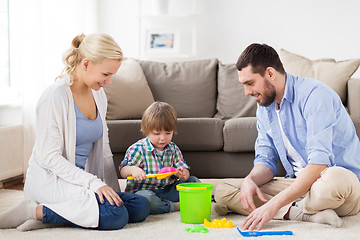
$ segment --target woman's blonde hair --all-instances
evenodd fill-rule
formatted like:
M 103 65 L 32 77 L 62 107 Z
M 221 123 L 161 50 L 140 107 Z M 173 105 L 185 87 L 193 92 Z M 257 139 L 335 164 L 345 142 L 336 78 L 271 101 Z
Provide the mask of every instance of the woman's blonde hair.
M 68 50 L 63 53 L 63 62 L 65 66 L 62 73 L 59 77 L 61 77 L 66 74 L 71 74 L 78 64 L 85 58 L 89 59 L 92 63 L 97 63 L 101 61 L 105 58 L 118 60 L 122 62 L 123 56 L 122 50 L 112 37 L 107 34 L 101 33 L 96 33 L 87 35 L 81 34 L 75 37 L 72 41 L 71 46 Z
M 158 101 L 151 104 L 144 112 L 142 117 L 141 126 L 141 130 L 143 134 L 147 136 L 151 131 L 155 130 L 160 131 L 163 129 L 166 131 L 172 131 L 176 134 L 177 119 L 177 115 L 175 110 L 170 104 L 163 102 L 158 102 Z

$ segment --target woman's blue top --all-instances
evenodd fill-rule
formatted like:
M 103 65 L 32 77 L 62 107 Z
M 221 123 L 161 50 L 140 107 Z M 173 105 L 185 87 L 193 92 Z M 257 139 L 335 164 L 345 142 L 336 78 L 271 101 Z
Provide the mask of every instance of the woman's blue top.
M 86 162 L 89 155 L 93 148 L 93 144 L 102 136 L 103 132 L 103 127 L 101 118 L 97 109 L 97 116 L 95 120 L 90 120 L 79 110 L 77 106 L 74 101 L 76 117 L 76 140 L 75 161 L 75 165 L 81 169 L 85 169 Z

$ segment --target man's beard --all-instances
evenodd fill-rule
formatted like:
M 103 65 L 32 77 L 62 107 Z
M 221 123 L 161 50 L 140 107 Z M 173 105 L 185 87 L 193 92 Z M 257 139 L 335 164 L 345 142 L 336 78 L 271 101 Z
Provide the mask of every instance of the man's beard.
M 258 103 L 262 106 L 268 107 L 267 106 L 271 105 L 274 101 L 276 97 L 276 91 L 274 86 L 266 79 L 265 80 L 265 92 L 263 95 L 262 93 L 263 101 Z

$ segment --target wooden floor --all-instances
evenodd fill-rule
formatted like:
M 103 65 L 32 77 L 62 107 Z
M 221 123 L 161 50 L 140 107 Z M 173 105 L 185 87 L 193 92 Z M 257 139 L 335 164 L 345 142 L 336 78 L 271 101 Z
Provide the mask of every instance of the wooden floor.
M 24 186 L 23 181 L 23 177 L 18 177 L 11 179 L 3 182 L 2 185 L 3 183 L 3 189 L 8 189 L 19 190 L 23 190 Z

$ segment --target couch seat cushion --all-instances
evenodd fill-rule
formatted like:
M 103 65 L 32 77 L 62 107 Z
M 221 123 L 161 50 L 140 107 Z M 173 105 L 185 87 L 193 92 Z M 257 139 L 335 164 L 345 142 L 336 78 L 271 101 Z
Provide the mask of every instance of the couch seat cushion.
M 222 131 L 224 124 L 222 120 L 214 118 L 178 118 L 177 133 L 173 138 L 173 142 L 177 144 L 181 151 L 215 151 L 223 149 L 223 135 Z
M 179 62 L 168 62 L 166 63 L 150 61 L 140 61 L 140 65 L 141 65 L 150 88 L 155 100 L 169 103 L 174 107 L 177 113 L 178 117 L 185 117 L 189 118 L 194 117 L 214 117 L 216 106 L 216 79 L 218 60 L 216 59 L 208 59 L 206 60 L 202 60 Z
M 181 151 L 215 151 L 223 149 L 223 129 L 224 123 L 222 120 L 215 118 L 179 118 L 177 126 L 177 134 L 174 134 L 172 141 L 175 142 Z M 140 139 L 144 137 L 140 130 L 141 126 L 141 120 L 107 120 L 107 124 L 109 129 L 109 136 L 110 146 L 113 153 L 119 153 L 126 152 L 127 148 Z
M 113 153 L 126 152 L 127 148 L 131 146 L 134 143 L 144 137 L 141 131 L 140 132 L 141 126 L 141 120 L 107 120 L 107 123 L 109 131 L 109 136 L 110 146 Z
M 255 142 L 257 137 L 256 121 L 256 117 L 245 117 L 241 118 L 236 118 L 225 121 L 225 125 L 223 130 L 224 140 L 224 152 L 241 152 L 254 151 Z

